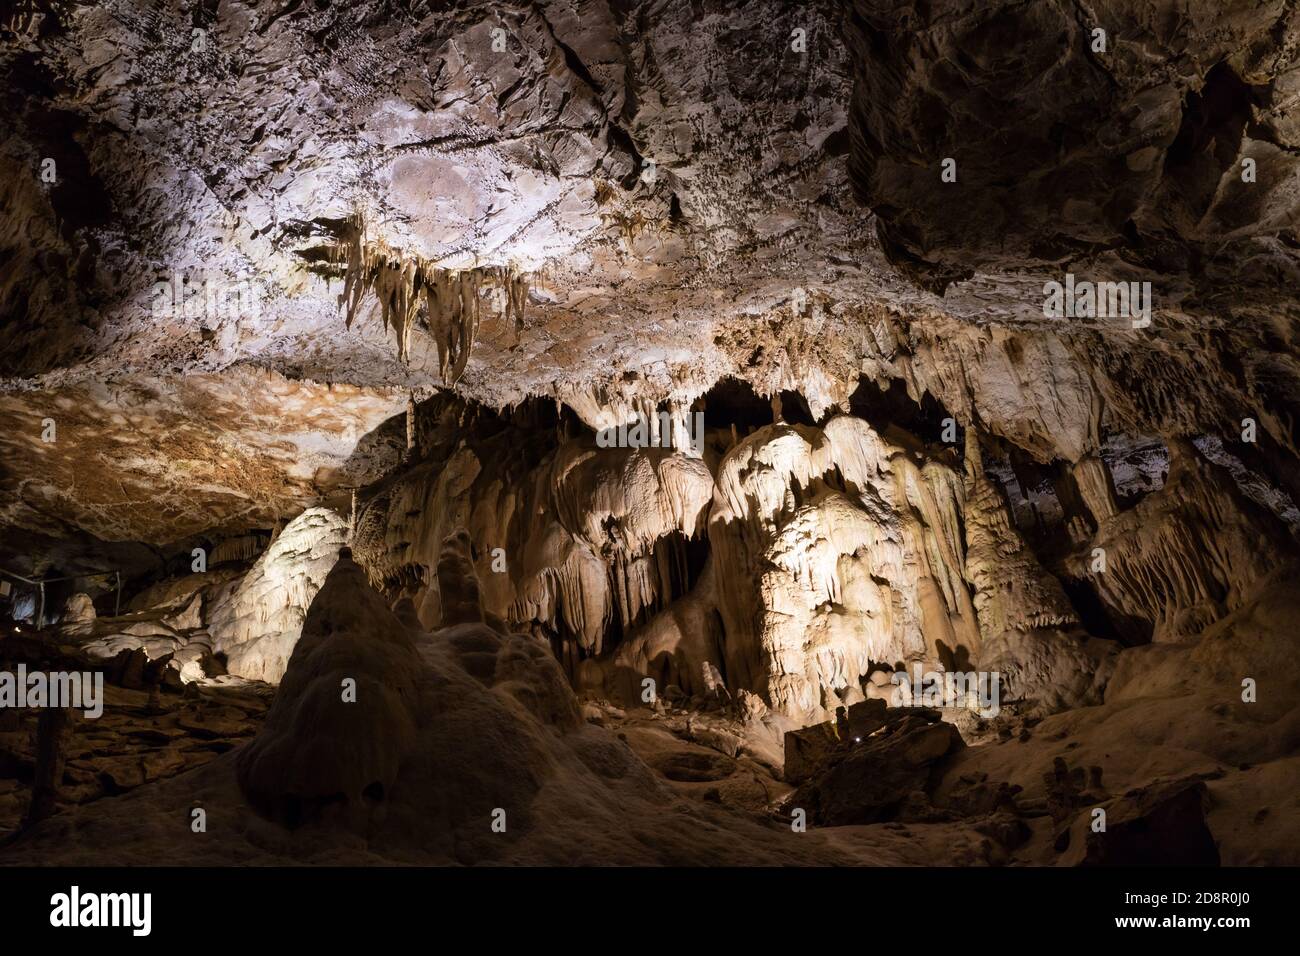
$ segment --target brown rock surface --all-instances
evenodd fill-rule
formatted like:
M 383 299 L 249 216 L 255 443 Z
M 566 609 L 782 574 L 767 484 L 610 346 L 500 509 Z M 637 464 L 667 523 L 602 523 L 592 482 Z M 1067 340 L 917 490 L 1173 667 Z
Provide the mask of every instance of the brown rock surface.
M 1300 5 L 1292 1 L 814 0 L 810 4 L 569 0 L 524 5 L 233 1 L 187 8 L 123 0 L 108 5 L 39 2 L 0 16 L 0 389 L 0 662 L 100 668 L 118 696 L 104 724 L 76 729 L 50 817 L 22 838 L 56 856 L 76 855 L 81 829 L 134 861 L 174 840 L 189 863 L 252 851 L 271 861 L 612 862 L 1030 862 L 1152 858 L 1138 831 L 1168 827 L 1192 858 L 1256 864 L 1297 860 L 1295 598 L 1300 556 Z M 20 819 L 35 775 L 32 714 L 0 711 L 0 820 Z M 920 717 L 894 684 L 902 674 L 998 677 L 991 707 L 960 694 Z M 1150 283 L 1149 308 L 1051 311 L 1049 289 L 1075 281 Z M 232 836 L 226 849 L 188 842 L 184 816 L 199 797 Z M 1085 839 L 1084 817 L 1104 802 L 1120 821 L 1107 839 Z M 797 784 L 814 828 L 790 831 L 788 780 Z

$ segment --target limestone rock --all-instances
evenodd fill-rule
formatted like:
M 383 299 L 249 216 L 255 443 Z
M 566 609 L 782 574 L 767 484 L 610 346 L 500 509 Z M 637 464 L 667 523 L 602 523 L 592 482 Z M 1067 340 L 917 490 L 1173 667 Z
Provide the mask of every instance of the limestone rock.
M 71 596 L 65 604 L 61 618 L 63 625 L 84 624 L 93 622 L 96 617 L 95 609 L 91 598 L 83 593 L 78 593 Z
M 276 699 L 257 738 L 239 754 L 238 779 L 250 802 L 264 814 L 290 827 L 336 813 L 344 825 L 363 826 L 374 808 L 380 808 L 395 784 L 402 760 L 416 742 L 417 721 L 414 709 L 419 662 L 413 638 L 365 582 L 364 574 L 349 558 L 341 558 L 332 566 L 313 599 L 299 640 L 295 641 Z
M 1176 641 L 1199 632 L 1239 606 L 1293 547 L 1289 534 L 1262 507 L 1246 498 L 1223 468 L 1204 458 L 1189 442 L 1171 444 L 1170 474 L 1164 487 L 1140 501 L 1133 509 L 1104 519 L 1089 546 L 1105 551 L 1105 573 L 1091 572 L 1091 550 L 1075 559 L 1070 571 L 1079 578 L 1088 573 L 1102 599 L 1129 638 Z
M 1076 828 L 1083 844 L 1082 853 L 1067 854 L 1067 858 L 1086 866 L 1138 866 L 1155 864 L 1189 866 L 1219 866 L 1220 854 L 1205 818 L 1210 796 L 1204 782 L 1196 780 L 1160 781 L 1136 792 L 1129 793 L 1103 806 L 1106 811 L 1105 831 L 1096 831 L 1089 825 Z M 1092 816 L 1085 814 L 1089 824 Z
M 784 768 L 784 779 L 791 784 L 798 785 L 809 779 L 828 754 L 839 742 L 830 723 L 823 723 L 785 733 Z
M 851 740 L 838 742 L 834 748 L 823 756 L 812 776 L 801 784 L 787 802 L 787 807 L 799 807 L 807 812 L 809 821 L 820 825 L 835 826 L 872 823 L 891 819 L 913 792 L 932 789 L 933 764 L 965 745 L 954 726 L 941 722 L 934 722 L 919 714 L 909 714 L 891 722 L 881 734 L 858 743 Z
M 1184 269 L 1200 245 L 1234 238 L 1233 254 L 1245 257 L 1266 244 L 1269 203 L 1294 211 L 1297 195 L 1289 186 L 1289 168 L 1263 159 L 1293 144 L 1294 130 L 1270 118 L 1287 110 L 1285 93 L 1297 65 L 1280 23 L 1294 24 L 1293 16 L 1276 7 L 1227 15 L 1213 3 L 1191 3 L 1176 27 L 1158 17 L 1159 4 L 1106 4 L 1083 14 L 1065 1 L 1039 4 L 939 2 L 917 10 L 898 0 L 855 0 L 848 37 L 853 54 L 855 86 L 850 122 L 853 183 L 866 203 L 881 212 L 881 241 L 892 257 L 940 286 L 974 271 L 1084 255 L 1090 249 L 1124 247 L 1135 261 Z M 1256 156 L 1265 169 L 1255 188 L 1242 183 L 1239 158 Z M 939 178 L 943 158 L 956 157 L 956 175 L 948 183 Z M 1058 138 L 1067 125 L 1073 136 L 1067 149 Z M 963 69 L 946 68 L 958 56 Z M 1148 243 L 1160 235 L 1159 253 Z
M 225 656 L 230 674 L 277 683 L 281 678 L 298 639 L 310 604 L 346 542 L 347 522 L 330 509 L 315 508 L 305 511 L 287 525 L 273 543 L 232 590 L 217 597 L 208 613 L 208 626 L 214 652 Z
M 721 462 L 709 525 L 711 543 L 728 576 L 718 585 L 719 607 L 727 634 L 726 669 L 738 684 L 764 693 L 772 705 L 792 715 L 824 716 L 823 693 L 859 683 L 878 661 L 939 660 L 940 648 L 978 652 L 980 637 L 964 575 L 960 525 L 961 487 L 952 471 L 935 460 L 919 466 L 910 455 L 881 438 L 861 418 L 833 417 L 823 429 L 780 424 L 761 429 L 731 450 Z
M 103 862 L 668 863 L 938 861 L 1055 864 L 1074 853 L 1153 858 L 1141 833 L 1168 832 L 1208 860 L 1187 780 L 1204 782 L 1203 823 L 1225 863 L 1294 863 L 1300 834 L 1294 807 L 1299 692 L 1293 636 L 1300 551 L 1300 5 L 1293 1 L 767 0 L 329 3 L 71 4 L 28 0 L 0 14 L 0 529 L 5 657 L 104 670 L 119 723 L 77 734 L 63 796 L 48 799 L 58 767 L 45 760 L 37 816 L 57 810 L 0 856 Z M 999 712 L 917 712 L 891 683 L 902 672 L 999 675 Z M 33 780 L 28 722 L 1 712 L 0 778 Z M 780 770 L 786 773 L 828 834 L 795 835 L 771 818 L 790 794 Z M 1121 823 L 1113 845 L 1076 831 L 1084 811 L 1104 801 Z M 174 840 L 200 795 L 222 840 Z M 250 736 L 271 696 L 276 709 L 253 745 L 214 760 Z M 21 801 L 0 781 L 0 817 Z
M 1000 697 L 1029 711 L 1048 712 L 1100 702 L 1118 649 L 1113 643 L 1088 636 L 1079 626 L 1079 619 L 1059 580 L 1044 568 L 1013 523 L 1003 494 L 985 473 L 975 428 L 966 433 L 966 571 L 974 589 L 974 601 L 985 642 L 979 664 L 984 671 L 999 673 Z
M 78 593 L 71 596 L 65 604 L 60 620 L 61 630 L 70 635 L 85 635 L 93 633 L 96 614 L 92 599 L 84 593 Z

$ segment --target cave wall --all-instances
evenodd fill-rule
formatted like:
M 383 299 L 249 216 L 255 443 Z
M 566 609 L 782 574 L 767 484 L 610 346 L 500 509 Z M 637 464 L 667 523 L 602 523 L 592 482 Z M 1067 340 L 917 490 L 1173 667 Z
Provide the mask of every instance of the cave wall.
M 427 627 L 443 613 L 433 569 L 444 537 L 465 527 L 491 616 L 547 639 L 575 683 L 625 691 L 643 674 L 696 693 L 708 667 L 790 711 L 818 713 L 854 692 L 867 670 L 911 659 L 1003 661 L 1028 696 L 1047 692 L 1043 675 L 1074 667 L 1068 699 L 1096 694 L 1104 651 L 1090 640 L 1182 640 L 1233 609 L 1293 554 L 1300 493 L 1296 283 L 1296 5 L 1276 0 L 1228 12 L 1211 3 L 848 2 L 657 5 L 580 0 L 508 13 L 473 3 L 390 30 L 386 4 L 316 5 L 287 15 L 254 0 L 202 14 L 212 48 L 187 56 L 193 22 L 171 14 L 62 5 L 0 52 L 0 67 L 23 102 L 0 123 L 0 204 L 13 228 L 1 238 L 0 523 L 43 545 L 76 534 L 168 553 L 186 536 L 243 537 L 360 487 L 346 532 L 366 573 L 392 597 L 410 596 Z M 598 448 L 590 431 L 665 409 L 678 433 L 687 413 L 728 377 L 788 406 L 784 422 L 714 419 L 701 455 Z M 1042 316 L 1042 279 L 1078 266 L 1158 281 L 1154 324 L 1146 329 Z M 297 584 L 262 594 L 267 562 L 213 619 L 231 661 L 266 639 L 249 672 L 276 675 L 311 589 Z M 253 316 L 153 315 L 157 274 L 199 278 L 200 268 L 261 290 Z M 449 275 L 477 319 L 479 272 L 522 282 L 526 293 L 444 343 L 444 332 Z M 421 403 L 414 446 L 403 458 L 396 410 L 453 383 L 459 396 Z M 202 130 L 185 120 L 192 88 L 209 89 L 214 103 Z M 308 551 L 287 555 L 289 580 L 317 580 Z M 854 407 L 864 381 L 893 403 Z M 44 156 L 63 171 L 49 190 L 36 179 Z M 40 439 L 45 416 L 58 419 L 59 442 Z M 957 160 L 955 183 L 937 178 L 946 156 Z M 963 438 L 938 436 L 949 419 Z
M 850 118 L 850 171 L 858 196 L 877 213 L 881 242 L 895 263 L 938 287 L 975 273 L 1119 253 L 1114 262 L 1224 281 L 1272 286 L 1289 257 L 1272 237 L 1293 225 L 1300 196 L 1294 152 L 1300 141 L 1293 110 L 1300 77 L 1295 6 L 1282 0 L 1227 6 L 1212 0 L 1078 3 L 944 0 L 919 6 L 897 0 L 851 0 L 846 23 L 855 81 Z M 939 167 L 945 158 L 956 161 L 956 180 L 940 186 Z M 1254 162 L 1254 178 L 1241 176 L 1243 159 Z
M 441 600 L 434 568 L 445 537 L 465 528 L 487 615 L 499 625 L 530 632 L 548 642 L 578 688 L 634 701 L 646 676 L 691 696 L 703 694 L 715 674 L 730 690 L 755 692 L 777 711 L 802 720 L 820 719 L 874 691 L 871 678 L 916 661 L 931 669 L 997 669 L 1007 698 L 1046 711 L 1100 701 L 1120 642 L 1184 639 L 1233 610 L 1270 571 L 1294 559 L 1295 540 L 1241 493 L 1229 472 L 1183 442 L 1164 487 L 1119 498 L 1107 455 L 1084 452 L 1102 445 L 1099 407 L 1089 390 L 1074 407 L 1055 405 L 1070 426 L 1016 430 L 1017 418 L 992 419 L 1029 447 L 1010 446 L 977 419 L 963 427 L 963 443 L 926 440 L 893 422 L 881 427 L 858 415 L 831 413 L 812 425 L 777 421 L 708 428 L 700 457 L 667 448 L 602 448 L 574 410 L 542 411 L 537 404 L 499 415 L 445 394 L 418 406 L 416 441 L 404 469 L 360 492 L 353 545 L 357 561 L 392 600 L 410 596 L 425 628 L 441 621 Z M 1020 527 L 1012 511 L 1013 471 L 1000 478 L 984 466 L 1007 447 L 1051 460 L 1064 449 L 1078 457 L 1057 462 L 1058 487 L 1074 495 L 1032 533 Z M 1104 548 L 1109 561 L 1100 574 L 1089 563 Z M 1270 541 L 1271 555 L 1261 558 L 1247 544 Z M 978 409 L 998 416 L 998 402 Z

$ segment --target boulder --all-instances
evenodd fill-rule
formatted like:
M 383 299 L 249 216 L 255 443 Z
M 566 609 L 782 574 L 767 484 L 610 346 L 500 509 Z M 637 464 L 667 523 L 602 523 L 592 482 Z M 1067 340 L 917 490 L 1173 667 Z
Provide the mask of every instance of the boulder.
M 864 739 L 886 724 L 888 707 L 885 701 L 880 699 L 864 700 L 849 705 L 847 712 L 850 732 L 853 738 Z
M 839 742 L 825 755 L 813 774 L 799 786 L 788 802 L 788 807 L 803 807 L 812 823 L 828 826 L 866 824 L 891 820 L 908 799 L 915 802 L 914 792 L 931 793 L 934 765 L 947 755 L 965 746 L 954 725 L 938 721 L 928 712 L 909 713 L 887 723 L 882 733 L 858 743 L 851 741 Z
M 785 745 L 784 777 L 787 782 L 797 785 L 807 780 L 839 742 L 831 723 L 826 722 L 786 732 L 784 739 Z
M 1156 864 L 1170 866 L 1217 866 L 1221 863 L 1218 847 L 1206 822 L 1209 794 L 1205 783 L 1200 779 L 1187 778 L 1173 781 L 1162 781 L 1127 793 L 1106 806 L 1106 830 L 1094 833 L 1091 826 L 1091 814 L 1085 814 L 1081 821 L 1085 834 L 1082 857 L 1076 862 L 1085 866 L 1135 866 Z

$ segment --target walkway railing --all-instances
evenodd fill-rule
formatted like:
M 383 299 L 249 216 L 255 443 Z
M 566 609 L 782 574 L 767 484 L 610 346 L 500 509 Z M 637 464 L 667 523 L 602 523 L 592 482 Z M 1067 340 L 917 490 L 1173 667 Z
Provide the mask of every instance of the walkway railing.
M 44 618 L 46 606 L 46 584 L 89 578 L 102 577 L 112 574 L 115 579 L 115 617 L 120 613 L 121 577 L 121 570 L 108 571 L 77 575 L 70 575 L 33 579 L 4 568 L 0 566 L 0 577 L 8 577 L 37 588 L 39 595 L 39 607 L 35 626 L 39 629 L 44 626 Z

